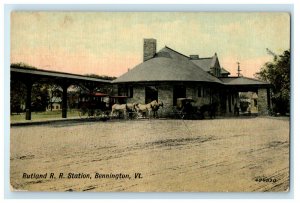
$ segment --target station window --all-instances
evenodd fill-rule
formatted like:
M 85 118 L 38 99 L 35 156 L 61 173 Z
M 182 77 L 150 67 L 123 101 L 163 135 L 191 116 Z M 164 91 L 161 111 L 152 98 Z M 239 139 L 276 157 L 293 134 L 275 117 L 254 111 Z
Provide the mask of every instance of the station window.
M 211 89 L 208 87 L 202 87 L 202 91 L 201 94 L 202 92 L 202 97 L 209 97 L 211 92 Z M 199 92 L 198 93 L 199 95 Z
M 126 96 L 130 98 L 134 97 L 133 96 L 133 86 L 120 86 L 118 89 L 118 95 L 121 96 Z
M 133 86 L 130 86 L 126 89 L 128 89 L 127 92 L 128 94 L 126 95 L 130 98 L 134 97 L 133 96 Z
M 202 87 L 198 87 L 198 97 L 202 97 L 203 95 L 203 88 Z

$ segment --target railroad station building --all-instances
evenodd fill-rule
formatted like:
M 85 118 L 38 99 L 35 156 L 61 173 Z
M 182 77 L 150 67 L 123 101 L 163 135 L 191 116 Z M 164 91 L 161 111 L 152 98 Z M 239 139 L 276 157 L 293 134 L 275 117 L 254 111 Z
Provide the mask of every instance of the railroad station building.
M 192 104 L 199 107 L 205 104 L 217 103 L 217 115 L 229 115 L 234 114 L 234 107 L 239 104 L 239 94 L 242 92 L 254 92 L 257 96 L 257 111 L 259 115 L 264 115 L 268 114 L 268 109 L 271 105 L 270 94 L 271 85 L 269 83 L 252 78 L 244 77 L 231 77 L 229 72 L 220 66 L 220 62 L 216 53 L 209 57 L 204 58 L 195 54 L 187 56 L 167 46 L 158 51 L 156 49 L 157 46 L 156 39 L 144 39 L 143 56 L 143 62 L 134 67 L 113 81 L 114 88 L 114 94 L 128 97 L 127 103 L 148 103 L 155 99 L 164 103 L 164 109 L 163 114 L 167 115 L 173 111 L 176 106 L 177 98 L 190 98 L 196 101 Z
M 31 96 L 32 88 L 35 83 L 52 83 L 61 87 L 62 91 L 62 95 L 58 110 L 62 110 L 62 118 L 67 118 L 67 110 L 68 106 L 67 102 L 68 96 L 67 90 L 72 85 L 76 85 L 84 87 L 91 92 L 95 92 L 96 88 L 102 90 L 102 92 L 112 96 L 121 96 L 127 99 L 126 103 L 148 103 L 154 100 L 163 102 L 165 108 L 159 112 L 161 116 L 167 116 L 173 113 L 176 108 L 178 98 L 192 98 L 194 106 L 199 107 L 208 104 L 217 104 L 217 115 L 233 115 L 235 112 L 235 107 L 248 100 L 241 100 L 240 94 L 250 92 L 251 97 L 249 102 L 259 115 L 266 115 L 271 107 L 271 86 L 269 83 L 252 78 L 244 77 L 231 77 L 229 72 L 222 67 L 216 53 L 209 57 L 204 58 L 197 55 L 185 55 L 167 46 L 158 51 L 156 49 L 157 45 L 155 39 L 144 39 L 144 43 L 143 62 L 139 64 L 113 81 L 105 80 L 81 75 L 37 69 L 31 69 L 19 67 L 11 67 L 11 81 L 16 80 L 22 82 L 26 87 L 26 102 L 25 104 L 26 120 L 31 120 Z

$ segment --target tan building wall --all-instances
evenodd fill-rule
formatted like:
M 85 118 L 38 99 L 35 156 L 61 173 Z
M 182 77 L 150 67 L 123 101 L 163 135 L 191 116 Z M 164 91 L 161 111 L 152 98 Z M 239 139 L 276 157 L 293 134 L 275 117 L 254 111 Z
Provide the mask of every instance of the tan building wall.
M 258 89 L 258 93 L 257 94 L 258 98 L 257 99 L 258 113 L 261 115 L 268 115 L 268 94 L 267 89 Z
M 173 104 L 173 86 L 169 85 L 162 85 L 158 86 L 158 100 L 163 102 L 164 106 L 163 110 L 162 108 L 161 108 L 158 113 L 159 116 L 170 116 L 172 113 L 174 109 Z
M 157 113 L 161 116 L 169 116 L 173 114 L 175 112 L 176 106 L 173 106 L 173 88 L 175 84 L 170 84 L 165 83 L 156 85 L 158 92 L 158 101 L 162 101 L 164 105 L 164 109 L 160 108 L 159 112 Z M 189 97 L 196 101 L 192 103 L 193 106 L 200 107 L 205 104 L 210 104 L 210 96 L 209 94 L 203 95 L 203 91 L 200 97 L 198 97 L 198 91 L 202 89 L 197 85 L 193 86 L 194 85 L 185 85 L 186 89 L 186 97 Z M 148 84 L 139 84 L 135 85 L 132 85 L 133 89 L 133 95 L 131 98 L 127 98 L 127 103 L 139 103 L 144 104 L 145 102 L 145 88 Z M 216 100 L 214 101 L 219 100 L 219 95 L 215 95 Z M 116 88 L 113 92 L 117 92 Z
M 127 103 L 139 103 L 144 104 L 145 102 L 145 86 L 141 85 L 137 85 L 133 86 L 133 97 L 127 99 Z

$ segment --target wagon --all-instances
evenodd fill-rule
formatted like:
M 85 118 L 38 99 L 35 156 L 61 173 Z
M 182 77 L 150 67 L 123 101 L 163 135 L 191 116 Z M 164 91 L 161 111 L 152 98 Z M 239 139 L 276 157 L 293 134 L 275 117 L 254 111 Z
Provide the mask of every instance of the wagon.
M 215 118 L 216 111 L 218 106 L 218 103 L 217 102 L 213 102 L 208 104 L 204 104 L 200 106 L 195 106 L 191 104 L 195 102 L 192 98 L 178 98 L 177 100 L 176 111 L 175 109 L 176 118 L 187 119 L 205 119 L 205 115 L 206 117 L 208 115 L 211 119 L 214 118 Z
M 82 118 L 93 118 L 97 119 L 106 120 L 110 118 L 111 106 L 117 103 L 121 103 L 121 104 L 126 102 L 126 96 L 109 96 L 108 94 L 96 92 L 97 93 L 92 93 L 84 94 L 80 95 L 78 105 L 78 109 L 79 117 Z
M 192 103 L 196 101 L 191 98 L 177 98 L 176 108 L 175 113 L 177 118 L 186 119 L 195 119 L 200 117 L 200 115 L 198 111 L 198 108 L 192 105 Z

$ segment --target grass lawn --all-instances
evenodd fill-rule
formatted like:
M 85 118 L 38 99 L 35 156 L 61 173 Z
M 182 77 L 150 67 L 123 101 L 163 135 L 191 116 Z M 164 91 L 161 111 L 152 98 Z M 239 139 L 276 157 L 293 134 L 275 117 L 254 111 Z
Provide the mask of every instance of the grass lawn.
M 62 117 L 62 112 L 60 109 L 59 111 L 55 110 L 57 111 L 53 111 L 37 112 L 32 112 L 31 116 L 32 118 L 31 120 L 33 121 L 44 120 L 60 118 Z M 12 122 L 16 122 L 25 121 L 25 113 L 22 113 L 17 115 L 15 114 L 10 116 L 10 121 Z M 74 109 L 70 110 L 68 110 L 67 115 L 68 118 L 73 117 L 78 117 L 78 110 Z

